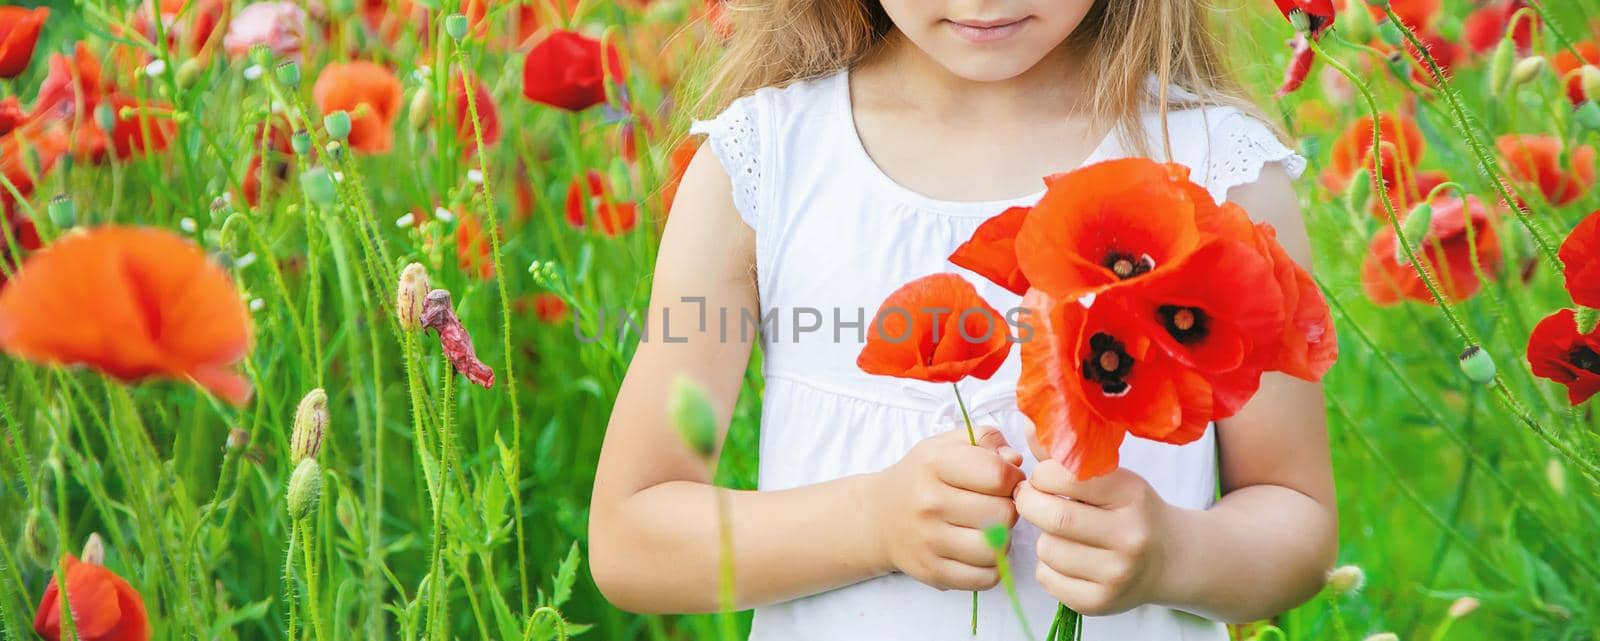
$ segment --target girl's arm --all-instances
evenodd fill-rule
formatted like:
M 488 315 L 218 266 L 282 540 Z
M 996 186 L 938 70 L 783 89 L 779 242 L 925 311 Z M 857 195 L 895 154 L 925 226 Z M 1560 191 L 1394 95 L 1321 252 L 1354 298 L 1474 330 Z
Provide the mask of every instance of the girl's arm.
M 729 180 L 717 160 L 702 148 L 686 171 L 664 232 L 653 281 L 648 340 L 641 341 L 621 385 L 599 459 L 590 515 L 590 559 L 594 580 L 612 604 L 637 612 L 702 612 L 718 610 L 720 542 L 716 491 L 725 492 L 732 534 L 737 607 L 743 608 L 808 595 L 900 570 L 941 588 L 990 588 L 999 577 L 978 527 L 1016 519 L 1010 496 L 1021 477 L 1019 452 L 1009 451 L 998 431 L 987 431 L 983 448 L 970 447 L 964 430 L 955 438 L 935 437 L 924 442 L 889 470 L 784 491 L 750 492 L 714 489 L 708 463 L 690 450 L 669 422 L 666 409 L 672 382 L 681 375 L 697 381 L 709 392 L 720 427 L 719 450 L 748 365 L 755 330 L 744 331 L 741 314 L 759 315 L 753 277 L 754 232 L 741 220 L 731 198 Z M 817 424 L 810 429 L 851 429 L 859 426 Z M 670 314 L 670 335 L 661 315 Z
M 1208 510 L 1186 510 L 1169 505 L 1139 476 L 1124 469 L 1080 484 L 1055 461 L 1042 462 L 1018 492 L 1018 512 L 1042 529 L 1036 577 L 1048 591 L 1079 611 L 1092 615 L 1118 612 L 1146 603 L 1162 604 L 1227 622 L 1244 622 L 1272 616 L 1315 596 L 1337 554 L 1337 519 L 1322 385 L 1268 372 L 1254 398 L 1233 417 L 1217 422 L 1222 499 Z M 1290 256 L 1310 269 L 1310 246 L 1288 175 L 1277 164 L 1265 166 L 1259 181 L 1230 191 L 1230 199 L 1277 229 L 1279 241 Z

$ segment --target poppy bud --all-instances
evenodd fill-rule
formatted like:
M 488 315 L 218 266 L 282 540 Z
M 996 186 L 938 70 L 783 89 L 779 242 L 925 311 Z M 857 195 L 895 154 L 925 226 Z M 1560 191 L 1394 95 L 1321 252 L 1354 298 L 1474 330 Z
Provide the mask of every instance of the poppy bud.
M 1360 591 L 1364 585 L 1365 579 L 1364 573 L 1358 565 L 1345 565 L 1333 569 L 1327 574 L 1326 585 L 1335 595 L 1350 595 Z
M 245 430 L 238 428 L 234 428 L 229 431 L 225 441 L 225 449 L 230 450 L 238 450 L 248 444 L 249 438 L 249 434 Z
M 1553 491 L 1559 496 L 1565 496 L 1567 491 L 1567 486 L 1565 469 L 1561 462 L 1556 458 L 1552 458 L 1547 462 L 1546 473 L 1547 481 L 1550 485 Z
M 190 58 L 180 65 L 177 75 L 177 82 L 181 88 L 187 88 L 192 87 L 206 69 L 206 64 L 199 58 Z
M 324 148 L 325 151 L 331 156 L 337 159 L 341 157 L 344 150 L 344 146 L 339 140 L 330 140 Z
M 1409 264 L 1403 248 L 1410 245 L 1414 251 L 1423 251 L 1422 243 L 1430 227 L 1433 211 L 1431 204 L 1425 202 L 1415 206 L 1405 217 L 1401 222 L 1403 237 L 1396 243 L 1395 256 L 1396 263 L 1403 265 Z
M 714 453 L 717 424 L 708 395 L 702 387 L 687 377 L 679 376 L 674 381 L 667 409 L 672 422 L 685 442 L 697 454 L 704 458 L 708 458 Z
M 1404 37 L 1400 26 L 1393 20 L 1385 20 L 1377 25 L 1377 31 L 1380 39 L 1391 46 L 1398 47 L 1403 43 Z
M 75 223 L 75 206 L 73 201 L 63 193 L 54 197 L 48 205 L 48 215 L 53 225 L 61 229 L 71 228 Z
M 469 24 L 466 16 L 459 13 L 453 13 L 445 18 L 444 25 L 446 33 L 454 40 L 459 42 L 465 38 L 468 32 Z
M 103 539 L 97 532 L 92 532 L 86 541 L 79 559 L 84 562 L 96 565 L 104 565 L 105 559 L 105 552 Z
M 325 128 L 330 137 L 336 140 L 345 140 L 351 132 L 352 124 L 349 113 L 343 110 L 339 110 L 326 115 L 323 122 Z
M 1346 188 L 1344 195 L 1349 206 L 1354 209 L 1365 209 L 1371 194 L 1371 172 L 1363 165 L 1355 172 Z
M 50 551 L 45 541 L 42 526 L 41 512 L 36 509 L 30 509 L 24 521 L 19 546 L 24 553 L 35 559 L 41 559 L 46 558 Z
M 1498 97 L 1504 93 L 1510 81 L 1511 71 L 1516 61 L 1516 44 L 1513 38 L 1509 35 L 1502 40 L 1492 54 L 1488 74 L 1489 87 L 1491 96 Z
M 1592 101 L 1587 101 L 1574 112 L 1574 116 L 1579 125 L 1591 131 L 1600 131 L 1600 103 Z
M 117 115 L 110 101 L 104 101 L 97 105 L 93 113 L 96 125 L 104 132 L 112 132 L 116 130 Z
M 1362 11 L 1353 11 L 1339 17 L 1340 28 L 1345 38 L 1352 42 L 1365 43 L 1370 42 L 1376 35 L 1374 30 L 1375 26 L 1369 13 Z
M 304 130 L 300 130 L 293 133 L 290 139 L 292 150 L 298 155 L 305 156 L 312 150 L 312 140 L 308 132 Z
M 272 63 L 272 52 L 270 48 L 264 44 L 255 44 L 250 47 L 249 52 L 249 57 L 252 62 L 263 69 L 271 67 Z
M 315 458 L 320 449 L 329 420 L 327 405 L 327 395 L 323 389 L 317 388 L 307 393 L 300 402 L 295 413 L 291 438 L 291 462 L 297 463 L 303 459 Z
M 1519 87 L 1536 79 L 1545 69 L 1549 64 L 1543 56 L 1533 55 L 1518 61 L 1511 71 L 1510 84 L 1512 88 Z
M 1479 600 L 1473 597 L 1467 596 L 1459 598 L 1451 604 L 1448 610 L 1448 616 L 1452 619 L 1459 619 L 1464 617 L 1476 610 L 1480 604 Z
M 321 205 L 330 205 L 337 199 L 337 190 L 333 180 L 325 168 L 315 167 L 308 170 L 301 175 L 301 185 L 308 198 L 314 203 Z
M 998 553 L 1004 550 L 1008 544 L 1009 530 L 1004 524 L 994 524 L 985 529 L 983 533 L 986 542 L 992 550 Z
M 432 99 L 431 92 L 425 85 L 415 91 L 409 106 L 408 123 L 413 130 L 421 130 L 427 126 L 432 114 Z
M 1591 102 L 1600 102 L 1600 68 L 1593 65 L 1584 65 L 1579 71 L 1580 84 L 1587 100 Z
M 343 529 L 347 531 L 354 531 L 357 526 L 357 518 L 356 509 L 354 505 L 350 494 L 344 493 L 340 497 L 335 506 L 335 517 Z
M 277 66 L 275 73 L 277 80 L 285 86 L 291 89 L 298 88 L 301 82 L 301 70 L 299 64 L 293 60 L 287 60 Z
M 1471 382 L 1486 385 L 1490 384 L 1494 381 L 1496 374 L 1496 367 L 1492 358 L 1481 346 L 1473 345 L 1459 355 L 1458 364 L 1461 370 Z
M 401 273 L 397 294 L 396 310 L 401 328 L 405 331 L 416 331 L 421 329 L 421 315 L 426 297 L 431 288 L 428 275 L 422 264 L 414 262 L 406 266 Z
M 292 473 L 289 481 L 286 499 L 289 516 L 293 520 L 299 520 L 307 516 L 315 507 L 320 495 L 321 486 L 320 467 L 314 458 L 307 458 L 300 461 Z

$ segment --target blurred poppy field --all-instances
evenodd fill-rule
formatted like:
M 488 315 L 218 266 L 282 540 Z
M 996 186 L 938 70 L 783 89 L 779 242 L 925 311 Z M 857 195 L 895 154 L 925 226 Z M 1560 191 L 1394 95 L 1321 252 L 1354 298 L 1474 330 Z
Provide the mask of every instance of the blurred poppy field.
M 748 615 L 636 616 L 608 605 L 585 568 L 587 506 L 606 418 L 640 331 L 616 310 L 642 310 L 673 189 L 697 142 L 685 136 L 703 78 L 736 12 L 706 0 L 83 0 L 0 7 L 0 392 L 0 639 L 711 639 L 748 627 Z M 1600 422 L 1588 397 L 1600 390 L 1600 198 L 1595 189 L 1600 120 L 1600 3 L 1593 0 L 1223 0 L 1215 3 L 1237 68 L 1311 165 L 1297 185 L 1341 349 L 1325 388 L 1340 507 L 1341 563 L 1318 598 L 1273 620 L 1233 628 L 1251 639 L 1588 639 L 1600 637 Z M 717 473 L 720 485 L 754 488 L 762 381 L 754 358 Z

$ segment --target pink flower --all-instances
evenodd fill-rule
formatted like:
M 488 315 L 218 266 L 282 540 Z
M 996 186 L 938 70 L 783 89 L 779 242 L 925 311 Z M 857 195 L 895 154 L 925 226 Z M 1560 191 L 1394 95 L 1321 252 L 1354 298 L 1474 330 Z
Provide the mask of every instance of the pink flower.
M 254 3 L 244 7 L 232 19 L 224 39 L 224 46 L 230 57 L 241 58 L 248 54 L 249 49 L 258 44 L 267 46 L 275 56 L 299 56 L 306 14 L 295 2 L 284 0 Z

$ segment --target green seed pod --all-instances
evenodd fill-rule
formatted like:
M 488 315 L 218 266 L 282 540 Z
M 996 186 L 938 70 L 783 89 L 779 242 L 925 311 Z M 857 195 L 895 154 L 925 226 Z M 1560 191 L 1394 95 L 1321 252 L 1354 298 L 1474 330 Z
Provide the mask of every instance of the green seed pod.
M 300 179 L 302 187 L 308 198 L 314 203 L 321 205 L 329 205 L 337 200 L 337 189 L 332 177 L 324 167 L 313 167 L 302 174 Z
M 1344 37 L 1352 42 L 1361 43 L 1367 43 L 1376 37 L 1375 26 L 1369 13 L 1362 11 L 1353 11 L 1339 17 L 1339 29 Z
M 292 473 L 288 484 L 286 500 L 290 518 L 297 521 L 306 517 L 315 507 L 320 496 L 321 485 L 320 467 L 314 458 L 307 458 L 300 461 Z
M 1333 594 L 1342 596 L 1353 594 L 1360 591 L 1364 585 L 1365 579 L 1364 571 L 1357 565 L 1345 565 L 1333 569 L 1328 572 L 1326 580 L 1326 585 Z
M 345 140 L 350 133 L 352 126 L 351 118 L 348 112 L 341 110 L 325 115 L 323 122 L 325 129 L 331 138 L 335 140 Z
M 1548 62 L 1543 56 L 1533 55 L 1518 61 L 1512 69 L 1510 80 L 1510 86 L 1514 88 L 1524 85 L 1538 78 L 1548 66 Z
M 1310 28 L 1310 17 L 1305 11 L 1297 10 L 1289 12 L 1288 17 L 1289 21 L 1296 32 L 1307 32 Z
M 63 193 L 54 197 L 48 205 L 48 215 L 53 225 L 60 229 L 69 229 L 75 225 L 76 219 L 74 202 Z
M 309 154 L 312 149 L 312 140 L 308 132 L 300 130 L 293 133 L 291 137 L 291 147 L 295 154 L 302 156 Z
M 117 115 L 109 101 L 104 101 L 96 106 L 93 113 L 96 125 L 104 132 L 114 132 L 117 119 Z
M 248 52 L 250 60 L 264 70 L 268 69 L 272 66 L 273 56 L 271 49 L 263 44 L 257 44 L 251 46 Z
M 1588 101 L 1593 102 L 1600 102 L 1600 68 L 1593 65 L 1584 65 L 1579 71 L 1580 84 L 1584 94 Z
M 320 449 L 329 421 L 329 415 L 327 407 L 327 395 L 323 389 L 317 388 L 307 393 L 300 402 L 294 416 L 291 438 L 291 462 L 297 463 L 303 459 L 315 458 Z
M 298 88 L 302 79 L 300 66 L 295 60 L 287 60 L 277 66 L 275 73 L 277 80 L 285 86 L 291 89 Z
M 445 18 L 444 24 L 446 32 L 452 39 L 458 42 L 466 38 L 469 26 L 467 17 L 459 13 L 453 13 Z
M 1363 165 L 1355 172 L 1346 188 L 1344 196 L 1350 207 L 1359 210 L 1365 209 L 1371 196 L 1371 172 Z
M 1590 131 L 1600 131 L 1600 102 L 1590 100 L 1586 102 L 1577 109 L 1574 113 L 1574 118 L 1579 125 Z
M 330 140 L 324 147 L 324 151 L 332 157 L 336 159 L 341 158 L 344 150 L 344 146 L 339 140 Z
M 1480 346 L 1474 344 L 1459 355 L 1458 364 L 1461 370 L 1472 382 L 1484 385 L 1492 384 L 1496 375 L 1496 366 L 1490 354 Z
M 685 442 L 694 452 L 704 458 L 708 458 L 714 453 L 717 428 L 717 422 L 712 409 L 709 396 L 702 387 L 689 378 L 681 376 L 674 380 L 668 403 L 668 413 L 674 425 Z
M 1502 39 L 1492 54 L 1487 77 L 1491 96 L 1498 97 L 1504 94 L 1510 82 L 1511 71 L 1516 61 L 1516 45 L 1514 39 L 1508 36 Z
M 1421 203 L 1413 208 L 1401 221 L 1401 229 L 1404 238 L 1397 239 L 1395 251 L 1395 259 L 1398 264 L 1405 265 L 1409 264 L 1404 252 L 1402 244 L 1413 247 L 1413 251 L 1420 252 L 1424 250 L 1423 243 L 1431 225 L 1433 210 L 1430 203 Z
M 421 328 L 420 319 L 425 298 L 431 287 L 428 275 L 422 264 L 414 262 L 406 266 L 402 271 L 397 290 L 396 311 L 401 328 L 406 331 L 416 331 Z
M 425 128 L 431 118 L 433 105 L 431 92 L 427 86 L 420 86 L 413 94 L 408 110 L 408 123 L 413 130 L 420 131 Z
M 207 66 L 200 58 L 190 58 L 181 64 L 178 69 L 177 77 L 177 81 L 180 87 L 186 89 L 192 87 L 206 70 Z
M 1401 27 L 1392 20 L 1384 20 L 1377 25 L 1377 31 L 1380 39 L 1387 44 L 1391 46 L 1397 47 L 1401 46 L 1404 41 L 1404 36 L 1402 32 Z
M 989 547 L 996 552 L 1000 552 L 1004 550 L 1008 544 L 1009 534 L 1009 530 L 1004 524 L 995 524 L 986 528 L 983 532 L 985 540 Z

